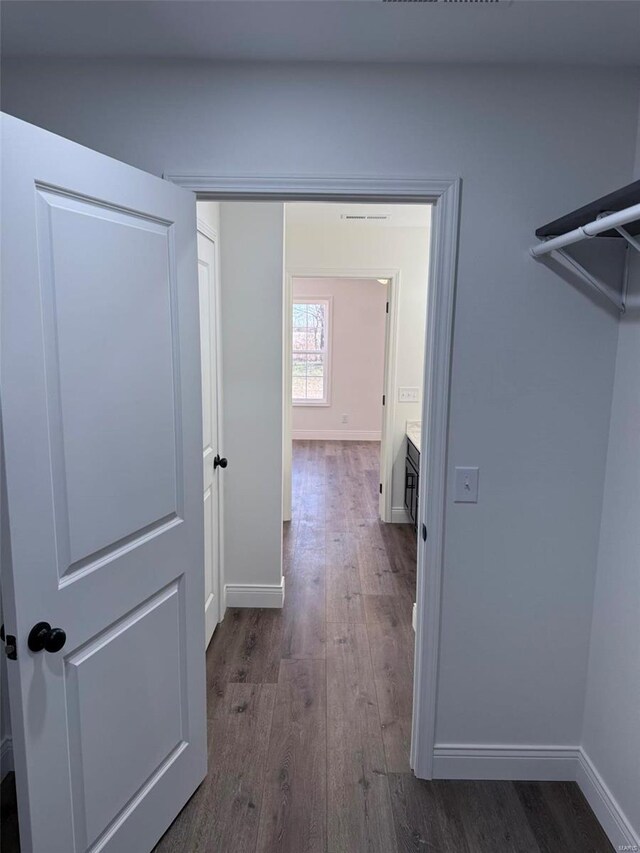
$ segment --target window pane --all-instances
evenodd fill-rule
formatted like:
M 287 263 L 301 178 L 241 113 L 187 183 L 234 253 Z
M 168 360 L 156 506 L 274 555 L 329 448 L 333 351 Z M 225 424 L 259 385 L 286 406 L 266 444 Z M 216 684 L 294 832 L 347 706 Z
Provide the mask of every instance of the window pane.
M 294 329 L 306 326 L 306 306 L 302 304 L 294 304 L 293 309 L 293 325 Z
M 293 376 L 300 376 L 305 377 L 307 370 L 307 356 L 303 354 L 295 353 L 293 359 Z
M 325 304 L 308 304 L 308 323 L 314 339 L 313 345 L 313 349 L 324 349 L 324 344 L 326 320 Z
M 308 356 L 307 367 L 307 372 L 308 376 L 323 376 L 324 372 L 324 365 L 321 357 L 315 356 Z
M 293 310 L 293 350 L 324 350 L 326 343 L 327 306 L 321 303 L 294 303 Z
M 305 378 L 297 376 L 294 374 L 292 387 L 293 391 L 293 399 L 304 399 L 306 396 L 306 385 Z
M 306 350 L 307 346 L 307 336 L 305 331 L 299 330 L 294 329 L 293 336 L 293 351 L 302 350 Z
M 327 340 L 328 304 L 318 302 L 301 302 L 293 304 L 293 349 L 292 372 L 292 395 L 294 400 L 322 401 L 325 397 L 325 352 Z
M 324 383 L 322 377 L 309 377 L 307 380 L 307 390 L 306 399 L 313 400 L 322 400 L 324 395 Z

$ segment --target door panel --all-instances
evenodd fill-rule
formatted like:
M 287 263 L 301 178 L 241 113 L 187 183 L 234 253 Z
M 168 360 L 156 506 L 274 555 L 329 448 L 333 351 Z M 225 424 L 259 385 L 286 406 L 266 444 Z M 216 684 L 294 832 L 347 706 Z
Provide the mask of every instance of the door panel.
M 117 624 L 94 638 L 67 658 L 65 668 L 74 827 L 77 849 L 85 850 L 109 830 L 113 820 L 170 761 L 174 760 L 186 745 L 183 717 L 187 702 L 180 670 L 184 628 L 181 623 L 183 610 L 178 583 L 174 583 Z M 123 693 L 105 694 L 101 687 L 114 671 L 136 689 Z M 109 743 L 108 764 L 104 763 L 104 743 Z
M 2 270 L 3 280 L 1 357 L 2 403 L 11 565 L 3 568 L 3 605 L 7 632 L 17 636 L 17 661 L 7 661 L 22 850 L 43 853 L 98 851 L 143 853 L 151 849 L 207 772 L 203 602 L 202 437 L 195 200 L 190 193 L 15 119 L 2 116 Z M 59 652 L 30 651 L 27 640 L 31 627 L 42 619 L 66 631 L 66 643 Z
M 177 490 L 180 460 L 176 455 L 176 402 L 180 395 L 174 379 L 174 362 L 178 361 L 172 325 L 176 295 L 175 270 L 170 262 L 172 251 L 170 225 L 39 189 L 38 194 L 38 234 L 50 439 L 56 467 L 54 503 L 59 577 L 85 567 L 99 555 L 102 564 L 126 542 L 130 546 L 152 528 L 180 515 Z M 108 265 L 97 261 L 104 253 L 109 257 Z
M 205 587 L 205 606 L 206 624 L 206 644 L 208 645 L 217 621 L 215 612 L 210 608 L 215 607 L 216 588 L 214 574 L 214 521 L 215 515 L 213 506 L 214 502 L 211 485 L 205 490 L 203 503 L 204 513 L 205 540 L 204 545 Z M 203 463 L 212 467 L 212 459 L 208 456 Z
M 205 616 L 206 646 L 210 641 L 221 616 L 220 607 L 220 553 L 220 493 L 221 468 L 214 469 L 214 458 L 219 452 L 220 431 L 219 426 L 219 377 L 217 317 L 218 300 L 216 271 L 216 245 L 212 234 L 198 226 L 198 273 L 200 304 L 200 324 L 203 424 L 203 473 L 204 491 L 203 500 L 205 535 L 204 569 L 205 575 Z

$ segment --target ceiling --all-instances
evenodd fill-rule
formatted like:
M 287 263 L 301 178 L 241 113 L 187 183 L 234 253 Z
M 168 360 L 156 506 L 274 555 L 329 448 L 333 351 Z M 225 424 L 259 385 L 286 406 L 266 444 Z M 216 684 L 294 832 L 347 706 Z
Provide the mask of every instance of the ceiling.
M 430 205 L 418 204 L 374 204 L 306 202 L 286 203 L 286 225 L 323 226 L 337 226 L 352 227 L 356 226 L 377 227 L 429 227 L 431 210 Z M 375 216 L 375 219 L 345 219 L 346 216 Z M 381 216 L 389 217 L 384 219 L 377 218 Z
M 290 2 L 267 0 L 34 0 L 2 0 L 2 55 L 9 57 L 163 58 L 200 60 L 283 61 L 523 63 L 592 64 L 610 66 L 640 66 L 640 0 L 501 0 L 497 2 L 383 2 L 376 0 L 297 0 Z

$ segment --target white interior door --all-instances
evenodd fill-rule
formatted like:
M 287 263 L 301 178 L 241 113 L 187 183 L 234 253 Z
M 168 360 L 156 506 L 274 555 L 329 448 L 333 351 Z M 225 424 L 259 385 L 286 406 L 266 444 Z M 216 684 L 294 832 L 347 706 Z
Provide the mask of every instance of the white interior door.
M 22 850 L 37 853 L 96 851 L 147 853 L 206 774 L 206 722 L 204 654 L 201 400 L 195 197 L 177 187 L 15 119 L 2 116 L 2 275 L 1 380 L 10 558 L 3 570 L 3 602 L 6 633 L 16 640 L 16 659 L 7 661 Z
M 386 289 L 385 342 L 383 393 L 383 403 L 381 425 L 380 466 L 379 517 L 384 522 L 391 522 L 391 507 L 393 486 L 394 434 L 394 399 L 396 392 L 394 380 L 395 372 L 392 367 L 392 348 L 396 348 L 392 334 L 391 309 L 392 297 L 395 302 L 396 293 L 392 293 L 392 279 L 387 279 Z
M 210 641 L 220 618 L 220 559 L 221 555 L 220 540 L 220 482 L 221 472 L 219 450 L 220 436 L 219 421 L 218 316 L 218 297 L 215 235 L 199 223 L 197 240 L 199 293 L 203 422 L 204 538 L 206 646 Z

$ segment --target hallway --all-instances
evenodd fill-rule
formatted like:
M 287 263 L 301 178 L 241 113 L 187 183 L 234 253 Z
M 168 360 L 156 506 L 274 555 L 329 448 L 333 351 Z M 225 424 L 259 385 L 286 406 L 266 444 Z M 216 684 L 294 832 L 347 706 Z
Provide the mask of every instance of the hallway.
M 603 853 L 612 849 L 574 783 L 422 782 L 412 776 L 409 765 L 413 646 L 411 611 L 415 595 L 416 536 L 409 525 L 383 525 L 378 519 L 378 443 L 295 441 L 294 446 L 293 517 L 284 534 L 285 605 L 283 610 L 229 610 L 208 651 L 209 775 L 157 846 L 157 853 L 391 853 L 406 851 L 514 853 Z
M 413 642 L 411 614 L 415 593 L 415 537 L 410 526 L 384 525 L 378 521 L 379 444 L 375 443 L 295 441 L 293 463 L 293 520 L 284 527 L 285 606 L 283 610 L 230 610 L 216 632 L 207 654 L 210 751 L 210 775 L 157 848 L 161 853 L 212 850 L 233 853 L 373 850 L 389 853 L 397 848 L 387 773 L 397 774 L 398 784 L 409 772 Z

